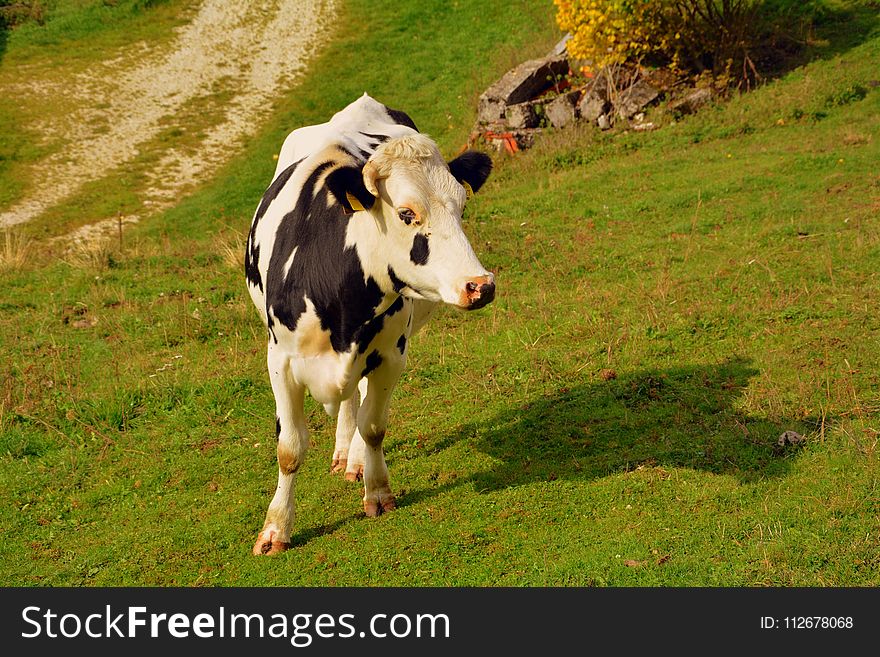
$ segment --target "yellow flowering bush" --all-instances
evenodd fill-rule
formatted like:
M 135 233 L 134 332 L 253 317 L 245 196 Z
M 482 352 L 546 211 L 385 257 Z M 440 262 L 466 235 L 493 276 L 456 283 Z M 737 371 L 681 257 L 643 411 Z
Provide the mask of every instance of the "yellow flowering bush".
M 709 71 L 718 74 L 729 73 L 734 62 L 751 65 L 750 52 L 767 38 L 770 26 L 764 14 L 762 0 L 554 0 L 557 10 L 556 20 L 560 28 L 573 36 L 568 44 L 568 53 L 575 59 L 586 60 L 597 70 L 609 65 L 647 61 L 681 70 L 697 72 Z
M 557 10 L 557 22 L 562 30 L 570 33 L 572 37 L 567 46 L 569 54 L 576 59 L 589 60 L 594 68 L 598 69 L 605 66 L 640 59 L 654 52 L 668 50 L 668 35 L 663 34 L 661 3 L 656 0 L 554 0 Z

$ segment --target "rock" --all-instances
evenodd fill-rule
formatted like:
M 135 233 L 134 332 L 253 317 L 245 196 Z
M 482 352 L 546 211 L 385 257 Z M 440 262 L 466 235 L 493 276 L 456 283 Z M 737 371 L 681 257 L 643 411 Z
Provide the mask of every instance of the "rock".
M 669 104 L 669 110 L 683 114 L 691 114 L 707 103 L 714 97 L 715 93 L 713 89 L 709 88 L 698 88 L 692 90 L 681 98 Z
M 529 101 L 551 86 L 555 80 L 567 74 L 569 70 L 568 60 L 563 54 L 528 61 L 510 70 L 480 96 L 478 120 L 485 123 L 496 121 L 503 116 L 504 107 Z
M 578 106 L 578 114 L 581 119 L 591 123 L 599 121 L 600 117 L 609 114 L 611 107 L 609 92 L 609 84 L 606 69 L 602 69 L 586 88 Z M 606 116 L 606 121 L 602 122 L 606 130 L 610 125 L 610 120 Z
M 507 127 L 511 129 L 518 129 L 533 128 L 538 126 L 539 119 L 533 102 L 525 102 L 508 106 L 504 111 L 504 121 Z
M 600 70 L 593 79 L 587 86 L 587 93 L 591 93 L 605 101 L 611 101 L 611 89 L 615 88 L 616 84 L 611 80 L 612 76 L 607 67 Z
M 504 112 L 506 105 L 503 101 L 486 97 L 484 93 L 479 99 L 478 110 L 478 122 L 486 124 L 490 124 L 504 119 Z
M 555 46 L 548 55 L 548 57 L 552 57 L 567 56 L 567 43 L 572 37 L 571 33 L 566 33 L 563 37 Z
M 577 118 L 576 109 L 576 104 L 580 95 L 580 91 L 574 91 L 560 95 L 544 106 L 544 113 L 550 125 L 554 127 L 560 128 L 574 122 Z
M 653 101 L 659 96 L 659 91 L 644 80 L 640 79 L 630 86 L 621 92 L 617 104 L 617 112 L 622 118 L 629 119 Z
M 597 119 L 597 123 L 598 127 L 602 130 L 607 130 L 611 127 L 611 123 L 607 114 L 601 114 Z
M 792 430 L 786 430 L 780 437 L 777 442 L 777 446 L 783 447 L 787 445 L 795 445 L 804 442 L 805 440 L 804 436 Z
M 589 90 L 583 97 L 578 105 L 578 113 L 581 119 L 594 124 L 599 118 L 607 112 L 609 108 L 607 100 L 594 90 Z

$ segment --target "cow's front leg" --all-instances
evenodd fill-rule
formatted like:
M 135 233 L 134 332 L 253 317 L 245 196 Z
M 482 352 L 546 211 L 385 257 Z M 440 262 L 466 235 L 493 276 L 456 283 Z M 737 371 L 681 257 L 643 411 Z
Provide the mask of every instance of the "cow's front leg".
M 294 505 L 294 490 L 297 472 L 304 460 L 309 443 L 308 433 L 303 410 L 304 388 L 295 383 L 291 375 L 289 357 L 270 348 L 267 360 L 272 389 L 276 402 L 276 415 L 278 482 L 274 496 L 269 506 L 263 527 L 253 548 L 254 555 L 273 554 L 289 549 L 295 514 Z
M 364 511 L 367 516 L 372 517 L 395 508 L 395 499 L 390 487 L 388 473 L 382 445 L 386 430 L 390 398 L 401 373 L 405 362 L 403 357 L 397 358 L 392 355 L 367 376 L 367 392 L 358 413 L 358 430 L 365 443 L 363 477 L 365 491 L 364 498 Z

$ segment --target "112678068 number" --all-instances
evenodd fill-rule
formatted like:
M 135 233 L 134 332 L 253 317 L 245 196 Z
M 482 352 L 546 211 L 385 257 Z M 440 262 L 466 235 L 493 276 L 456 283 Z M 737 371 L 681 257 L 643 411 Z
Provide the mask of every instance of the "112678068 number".
M 853 621 L 852 617 L 802 616 L 783 617 L 783 626 L 787 629 L 849 629 L 853 628 Z

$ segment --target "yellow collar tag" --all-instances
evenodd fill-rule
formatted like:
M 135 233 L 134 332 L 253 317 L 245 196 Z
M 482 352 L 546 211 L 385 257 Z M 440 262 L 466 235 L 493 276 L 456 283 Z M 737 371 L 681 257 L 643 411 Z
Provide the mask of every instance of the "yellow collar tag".
M 362 211 L 366 209 L 361 203 L 354 195 L 349 192 L 346 192 L 346 198 L 350 205 L 354 211 Z
M 465 181 L 462 184 L 466 191 L 466 198 L 469 200 L 473 197 L 475 193 L 474 193 L 473 189 L 469 183 Z

